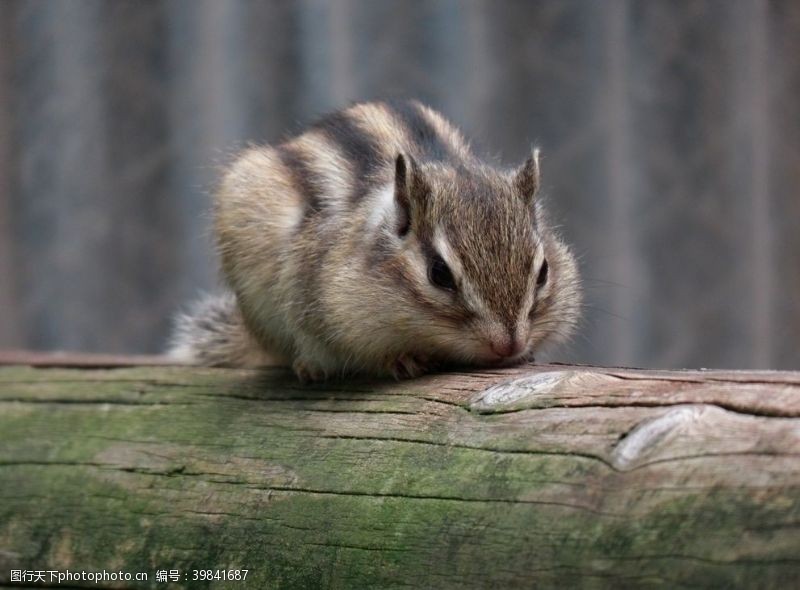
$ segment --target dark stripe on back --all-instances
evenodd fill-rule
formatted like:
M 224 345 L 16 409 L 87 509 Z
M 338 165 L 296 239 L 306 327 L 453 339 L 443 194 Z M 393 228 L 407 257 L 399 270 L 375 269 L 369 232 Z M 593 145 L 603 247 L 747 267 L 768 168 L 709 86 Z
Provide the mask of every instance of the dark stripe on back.
M 366 132 L 349 116 L 343 112 L 337 112 L 316 123 L 313 128 L 321 131 L 340 149 L 345 157 L 351 163 L 354 177 L 353 188 L 349 197 L 350 203 L 357 203 L 376 183 L 374 176 L 377 171 L 386 166 L 387 162 L 375 137 Z
M 413 101 L 403 100 L 388 100 L 384 104 L 404 126 L 407 130 L 408 136 L 419 151 L 418 157 L 423 160 L 428 160 L 452 163 L 457 163 L 459 158 L 453 147 L 440 135 L 424 114 L 419 104 Z
M 310 165 L 308 155 L 303 150 L 291 145 L 283 145 L 278 147 L 278 153 L 282 163 L 289 171 L 293 185 L 300 191 L 304 199 L 305 210 L 304 219 L 308 218 L 323 209 L 321 197 L 324 180 Z

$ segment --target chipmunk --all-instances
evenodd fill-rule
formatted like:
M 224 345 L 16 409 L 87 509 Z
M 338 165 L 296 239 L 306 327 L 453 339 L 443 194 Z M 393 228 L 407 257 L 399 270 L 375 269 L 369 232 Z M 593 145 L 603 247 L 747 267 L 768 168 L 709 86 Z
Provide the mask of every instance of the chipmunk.
M 215 196 L 214 227 L 223 273 L 231 292 L 202 300 L 178 320 L 170 354 L 180 360 L 211 366 L 257 367 L 268 358 L 284 360 L 303 382 L 356 373 L 410 378 L 444 365 L 493 366 L 529 360 L 543 343 L 570 335 L 579 317 L 581 294 L 576 259 L 550 226 L 538 195 L 541 180 L 538 149 L 516 170 L 499 169 L 476 158 L 462 134 L 440 114 L 416 101 L 359 103 L 323 118 L 299 135 L 278 145 L 246 148 L 226 170 Z

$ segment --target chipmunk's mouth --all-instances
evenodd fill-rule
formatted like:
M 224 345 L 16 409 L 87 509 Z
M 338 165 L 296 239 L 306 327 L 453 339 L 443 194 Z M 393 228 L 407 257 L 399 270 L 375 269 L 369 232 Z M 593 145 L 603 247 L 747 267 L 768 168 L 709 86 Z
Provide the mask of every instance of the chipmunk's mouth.
M 526 359 L 525 355 L 520 354 L 512 357 L 501 358 L 494 362 L 494 366 L 501 367 L 513 366 L 519 364 Z
M 511 356 L 503 356 L 492 353 L 484 354 L 482 361 L 488 366 L 497 367 L 512 366 L 520 363 L 523 361 L 529 361 L 533 360 L 527 349 L 523 349 L 523 350 Z

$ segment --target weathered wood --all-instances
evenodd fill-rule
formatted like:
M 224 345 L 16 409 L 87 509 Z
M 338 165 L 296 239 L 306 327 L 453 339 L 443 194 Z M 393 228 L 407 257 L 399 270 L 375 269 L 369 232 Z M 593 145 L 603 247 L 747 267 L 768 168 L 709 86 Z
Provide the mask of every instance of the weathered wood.
M 399 382 L 352 382 L 302 387 L 284 370 L 245 371 L 165 367 L 94 369 L 0 367 L 0 582 L 8 582 L 11 569 L 148 571 L 153 588 L 155 569 L 249 568 L 247 587 L 283 588 L 654 587 L 788 587 L 800 584 L 800 372 L 643 371 L 553 365 L 464 374 L 452 373 Z

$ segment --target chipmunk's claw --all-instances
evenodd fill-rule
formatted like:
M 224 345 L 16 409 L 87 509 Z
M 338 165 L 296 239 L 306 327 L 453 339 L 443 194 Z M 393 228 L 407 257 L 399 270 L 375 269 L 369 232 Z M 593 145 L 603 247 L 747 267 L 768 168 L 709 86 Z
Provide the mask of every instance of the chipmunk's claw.
M 428 367 L 426 363 L 421 359 L 412 355 L 402 355 L 394 361 L 390 367 L 390 372 L 396 380 L 404 379 L 417 377 L 425 373 Z
M 292 364 L 292 368 L 299 381 L 303 384 L 312 384 L 310 383 L 325 381 L 327 378 L 327 373 L 319 367 L 297 358 Z

